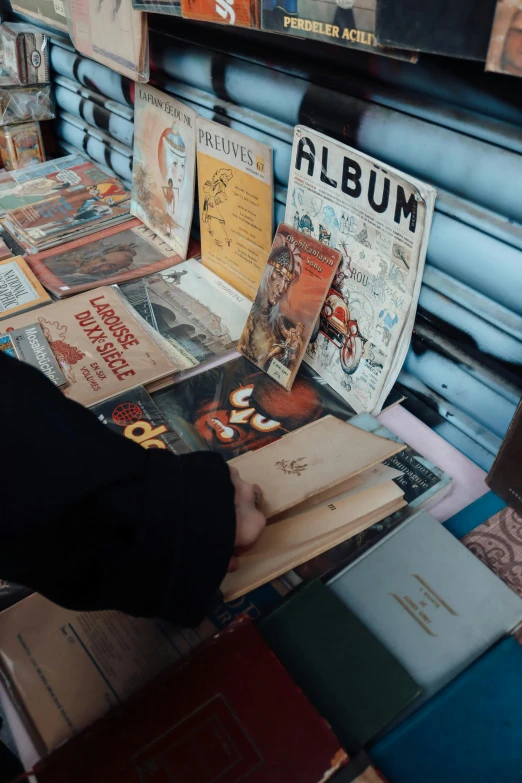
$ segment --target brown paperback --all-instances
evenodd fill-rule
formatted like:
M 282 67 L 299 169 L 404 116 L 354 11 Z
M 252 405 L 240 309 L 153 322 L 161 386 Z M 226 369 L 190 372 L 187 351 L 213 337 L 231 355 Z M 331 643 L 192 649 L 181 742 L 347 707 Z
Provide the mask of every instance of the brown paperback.
M 393 481 L 398 472 L 378 464 L 401 450 L 402 445 L 359 429 L 332 416 L 327 416 L 259 450 L 247 453 L 230 461 L 244 480 L 258 483 L 263 491 L 261 509 L 270 522 L 255 546 L 241 557 L 239 570 L 227 576 L 221 586 L 226 600 L 230 601 L 349 538 L 404 506 L 403 492 Z
M 518 514 L 522 516 L 522 401 L 518 407 L 493 465 L 485 481 L 493 492 L 503 499 Z
M 40 325 L 59 364 L 67 379 L 68 385 L 64 391 L 65 395 L 86 406 L 93 405 L 139 385 L 145 385 L 175 372 L 179 368 L 158 347 L 161 337 L 155 342 L 122 302 L 118 293 L 113 289 L 104 287 L 49 305 L 37 313 L 30 312 L 0 321 L 0 334 L 35 323 Z

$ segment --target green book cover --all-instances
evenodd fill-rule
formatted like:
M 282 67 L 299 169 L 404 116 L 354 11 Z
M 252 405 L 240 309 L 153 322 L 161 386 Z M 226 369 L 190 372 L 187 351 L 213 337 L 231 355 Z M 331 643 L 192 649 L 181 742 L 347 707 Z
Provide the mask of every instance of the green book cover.
M 319 581 L 313 581 L 302 586 L 258 625 L 259 631 L 293 678 L 315 707 L 329 723 L 348 752 L 352 753 L 371 740 L 421 693 L 421 688 L 389 652 L 351 611 Z

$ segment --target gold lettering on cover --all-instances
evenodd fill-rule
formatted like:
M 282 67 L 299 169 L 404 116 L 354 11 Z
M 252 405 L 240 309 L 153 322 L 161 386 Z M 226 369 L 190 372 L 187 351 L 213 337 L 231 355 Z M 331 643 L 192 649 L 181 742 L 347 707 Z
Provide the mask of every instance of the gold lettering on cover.
M 394 593 L 389 593 L 401 606 L 423 629 L 427 634 L 433 637 L 438 636 L 422 621 L 401 597 Z
M 434 598 L 449 612 L 454 616 L 459 616 L 459 613 L 452 608 L 449 604 L 436 593 L 420 575 L 416 574 L 412 574 L 412 575 L 425 589 L 431 593 Z

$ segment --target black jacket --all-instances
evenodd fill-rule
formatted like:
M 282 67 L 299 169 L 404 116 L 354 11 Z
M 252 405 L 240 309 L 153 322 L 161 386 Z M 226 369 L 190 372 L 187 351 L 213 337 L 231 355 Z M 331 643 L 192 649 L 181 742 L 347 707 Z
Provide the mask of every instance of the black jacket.
M 157 616 L 186 626 L 200 623 L 226 572 L 235 539 L 234 491 L 227 466 L 220 456 L 206 451 L 178 457 L 164 450 L 146 449 L 110 431 L 88 410 L 66 398 L 42 373 L 0 352 L 0 407 L 2 424 L 0 431 L 0 578 L 28 586 L 64 607 L 81 610 L 115 609 L 141 617 Z

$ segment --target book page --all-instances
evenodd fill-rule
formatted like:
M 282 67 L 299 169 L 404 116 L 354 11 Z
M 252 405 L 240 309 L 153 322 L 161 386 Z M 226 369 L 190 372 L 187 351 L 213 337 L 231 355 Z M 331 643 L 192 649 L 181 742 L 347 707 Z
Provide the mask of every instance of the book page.
M 305 359 L 357 412 L 376 410 L 394 361 L 395 352 L 411 308 L 415 307 L 424 260 L 421 248 L 427 220 L 427 209 L 421 185 L 347 146 L 302 126 L 296 126 L 285 220 L 299 230 L 342 252 L 342 260 L 327 297 L 319 321 L 317 335 L 309 345 Z

